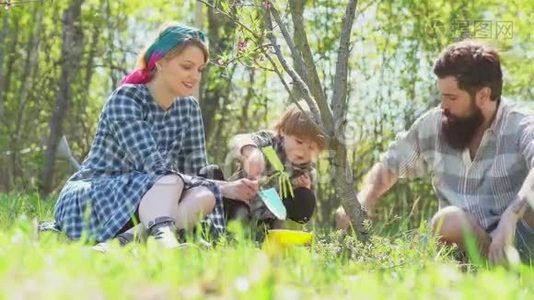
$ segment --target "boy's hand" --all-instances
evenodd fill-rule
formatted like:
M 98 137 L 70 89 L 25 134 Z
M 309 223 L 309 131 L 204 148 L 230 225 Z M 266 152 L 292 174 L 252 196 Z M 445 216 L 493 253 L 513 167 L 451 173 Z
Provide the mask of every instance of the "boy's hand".
M 259 188 L 259 182 L 256 180 L 252 180 L 244 178 L 235 181 L 229 182 L 222 186 L 221 190 L 224 197 L 236 200 L 243 202 L 248 205 L 251 198 L 255 196 Z
M 259 148 L 252 146 L 247 146 L 242 149 L 243 157 L 244 157 L 243 162 L 243 168 L 246 173 L 248 178 L 258 180 L 265 170 L 266 165 L 265 160 L 263 154 Z
M 311 189 L 311 179 L 309 175 L 307 174 L 303 174 L 291 180 L 291 182 L 293 186 L 293 188 L 305 187 L 306 188 Z

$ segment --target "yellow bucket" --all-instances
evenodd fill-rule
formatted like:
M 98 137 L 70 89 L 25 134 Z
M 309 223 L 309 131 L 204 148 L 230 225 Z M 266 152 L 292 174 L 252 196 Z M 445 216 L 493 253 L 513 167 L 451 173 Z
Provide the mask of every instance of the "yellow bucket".
M 292 246 L 299 246 L 306 245 L 310 244 L 313 239 L 313 234 L 309 232 L 293 230 L 283 229 L 271 229 L 273 230 L 268 230 L 268 234 L 266 238 L 266 242 L 276 244 L 283 247 Z

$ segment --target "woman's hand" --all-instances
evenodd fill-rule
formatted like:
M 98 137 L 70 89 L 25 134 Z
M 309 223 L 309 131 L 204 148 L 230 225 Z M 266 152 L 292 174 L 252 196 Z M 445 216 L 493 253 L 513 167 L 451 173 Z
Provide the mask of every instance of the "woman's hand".
M 265 170 L 266 165 L 265 160 L 263 154 L 260 149 L 254 146 L 247 146 L 242 150 L 243 154 L 243 168 L 247 175 L 247 178 L 255 180 L 259 179 Z
M 230 182 L 225 183 L 221 188 L 224 197 L 240 201 L 248 205 L 250 200 L 255 196 L 259 188 L 259 184 L 258 180 L 252 180 L 245 178 L 243 178 L 238 180 Z
M 311 179 L 309 175 L 310 174 L 304 174 L 300 175 L 297 177 L 291 180 L 291 182 L 293 186 L 293 188 L 305 187 L 306 188 L 311 189 Z

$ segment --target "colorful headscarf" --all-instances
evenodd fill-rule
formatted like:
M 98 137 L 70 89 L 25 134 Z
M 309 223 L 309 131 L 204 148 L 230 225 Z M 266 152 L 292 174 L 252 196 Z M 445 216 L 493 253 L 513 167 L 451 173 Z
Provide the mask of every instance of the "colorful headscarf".
M 146 68 L 144 69 L 136 69 L 122 79 L 121 84 L 125 84 L 129 83 L 134 84 L 141 84 L 148 83 L 152 78 L 153 71 L 157 62 L 173 49 L 188 40 L 194 38 L 199 40 L 204 43 L 207 41 L 203 32 L 197 29 L 182 25 L 177 25 L 166 28 L 150 46 L 147 50 L 144 57 Z

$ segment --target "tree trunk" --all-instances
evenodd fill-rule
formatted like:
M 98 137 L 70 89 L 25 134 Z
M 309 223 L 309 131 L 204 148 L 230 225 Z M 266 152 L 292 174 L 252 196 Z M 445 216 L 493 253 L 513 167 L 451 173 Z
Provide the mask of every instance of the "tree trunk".
M 101 37 L 102 32 L 98 23 L 93 23 L 92 28 L 90 42 L 91 45 L 86 57 L 83 73 L 83 83 L 81 89 L 81 97 L 80 102 L 76 105 L 78 109 L 76 115 L 72 120 L 73 124 L 77 124 L 76 132 L 69 132 L 64 134 L 68 136 L 70 141 L 77 140 L 81 145 L 82 153 L 76 153 L 80 156 L 77 156 L 78 160 L 81 160 L 89 150 L 90 145 L 94 134 L 91 130 L 90 122 L 76 122 L 76 119 L 80 118 L 83 120 L 91 120 L 87 113 L 90 87 L 95 70 L 95 58 L 99 56 L 98 51 L 98 42 Z
M 111 1 L 107 0 L 109 1 L 104 1 L 105 5 L 105 22 L 106 26 L 110 26 L 109 29 L 109 38 L 106 39 L 105 63 L 109 66 L 113 66 L 116 64 L 116 60 L 114 56 L 115 50 L 117 46 L 120 39 L 114 38 L 117 37 L 117 31 L 118 21 L 115 19 L 119 17 L 113 15 L 111 4 Z M 117 74 L 112 68 L 110 73 L 111 83 L 111 90 L 114 90 L 119 84 L 121 79 L 124 74 Z
M 348 94 L 347 77 L 348 79 L 348 60 L 350 52 L 350 37 L 355 16 L 356 7 L 358 2 L 357 0 L 350 0 L 346 8 L 345 14 L 342 21 L 342 29 L 338 48 L 332 100 L 332 110 L 334 123 L 334 135 L 331 141 L 331 148 L 334 152 L 335 184 L 337 193 L 342 205 L 350 218 L 353 226 L 357 233 L 360 240 L 366 241 L 368 236 L 363 223 L 365 219 L 365 215 L 357 198 L 354 188 L 354 180 L 351 168 L 347 159 L 347 151 L 345 142 L 346 118 L 347 114 Z M 346 180 L 338 180 L 342 178 L 346 178 Z
M 14 122 L 16 130 L 12 131 L 10 147 L 11 155 L 11 160 L 13 171 L 13 175 L 14 179 L 20 179 L 20 181 L 23 185 L 29 179 L 25 177 L 24 168 L 20 156 L 20 149 L 23 149 L 23 140 L 28 137 L 22 137 L 24 131 L 25 121 L 29 114 L 26 111 L 27 104 L 29 100 L 29 96 L 33 81 L 35 71 L 38 65 L 37 59 L 38 55 L 39 44 L 42 26 L 43 11 L 40 7 L 35 7 L 33 16 L 35 28 L 30 29 L 30 33 L 29 40 L 26 47 L 26 57 L 21 78 L 24 78 L 21 83 L 18 93 L 17 99 L 19 104 L 17 110 L 16 118 Z
M 252 68 L 248 69 L 249 73 L 249 77 L 248 81 L 249 85 L 247 88 L 247 93 L 246 93 L 244 101 L 245 101 L 243 106 L 241 110 L 241 114 L 239 117 L 239 127 L 237 128 L 247 128 L 247 122 L 249 122 L 249 117 L 250 103 L 254 96 L 255 73 L 255 72 L 254 68 L 253 70 Z
M 203 11 L 203 7 L 202 3 L 198 2 L 197 1 L 195 8 L 195 13 L 194 26 L 199 29 L 203 31 L 204 24 Z M 200 85 L 197 85 L 194 89 L 193 93 L 193 97 L 200 100 Z
M 16 51 L 20 45 L 19 44 L 19 29 L 20 25 L 18 20 L 14 20 L 14 27 L 11 35 L 10 46 L 7 53 L 3 54 L 5 60 L 7 57 L 7 62 L 6 71 L 2 70 L 2 86 L 0 86 L 0 103 L 2 103 L 4 112 L 5 114 L 5 105 L 8 92 L 11 90 L 11 80 L 16 64 L 17 59 L 16 55 Z M 6 126 L 10 125 L 4 119 L 0 119 Z M 4 47 L 8 47 L 6 46 L 9 45 L 4 43 Z M 7 27 L 3 29 L 7 31 Z M 5 119 L 8 117 L 4 115 Z M 4 16 L 7 17 L 8 13 Z
M 201 105 L 206 137 L 208 146 L 212 144 L 216 138 L 216 132 L 217 124 L 215 116 L 221 108 L 223 99 L 229 98 L 231 78 L 221 78 L 221 75 L 228 70 L 217 69 L 212 71 L 212 67 L 208 66 L 200 86 L 200 90 L 201 96 L 199 100 Z M 208 17 L 208 26 L 207 33 L 210 46 L 210 53 L 212 56 L 212 60 L 215 60 L 215 55 L 224 53 L 232 49 L 235 30 L 234 23 L 227 19 L 215 9 L 207 7 Z M 233 73 L 229 71 L 226 75 L 232 77 Z
M 8 46 L 7 39 L 9 31 L 9 21 L 8 23 L 9 10 L 4 12 L 2 20 L 2 30 L 0 34 L 0 125 L 4 124 L 4 94 L 5 92 L 3 88 L 4 86 L 4 74 L 5 48 Z M 0 173 L 0 191 L 7 191 L 9 185 L 8 183 L 10 179 L 9 170 L 5 170 Z M 7 143 L 7 132 L 4 132 L 4 130 L 0 130 L 0 143 Z M 3 154 L 0 158 L 0 165 L 4 165 L 8 163 L 5 161 L 5 157 Z M 0 151 L 6 150 L 4 147 L 0 147 Z
M 55 162 L 57 144 L 62 135 L 63 122 L 72 98 L 71 86 L 79 70 L 79 63 L 83 46 L 83 33 L 80 26 L 81 16 L 81 6 L 84 0 L 73 0 L 69 6 L 64 12 L 63 17 L 63 35 L 61 73 L 59 84 L 59 91 L 56 98 L 56 102 L 50 122 L 50 134 L 46 144 L 47 147 L 44 159 L 44 166 L 42 174 L 40 190 L 41 195 L 45 197 L 51 192 Z
M 359 239 L 364 242 L 368 240 L 368 232 L 364 225 L 364 221 L 366 217 L 357 198 L 357 195 L 354 188 L 355 183 L 352 171 L 347 159 L 347 151 L 345 143 L 335 141 L 331 142 L 331 146 L 334 151 L 334 158 L 333 158 L 334 174 L 333 179 L 336 195 L 340 200 L 341 204 L 350 218 L 353 228 L 357 234 Z
M 4 91 L 2 88 L 4 85 L 4 72 L 3 65 L 4 67 L 5 50 L 4 48 L 8 45 L 6 41 L 9 31 L 9 10 L 4 12 L 2 23 L 3 24 L 1 33 L 0 34 L 0 123 L 4 117 Z
M 6 105 L 8 92 L 12 90 L 11 83 L 11 79 L 15 76 L 17 63 L 16 50 L 20 47 L 19 42 L 19 31 L 20 25 L 18 19 L 15 18 L 12 32 L 11 32 L 9 44 L 3 43 L 4 47 L 10 46 L 7 51 L 3 54 L 6 61 L 6 69 L 2 71 L 2 86 L 0 86 L 0 103 L 2 103 L 4 113 L 0 121 L 0 128 L 4 129 L 0 132 L 2 135 L 0 139 L 5 140 L 6 147 L 1 150 L 9 150 L 8 141 L 8 135 L 11 131 L 12 124 L 7 116 L 11 115 L 6 111 L 7 107 Z M 2 165 L 7 166 L 2 172 L 3 191 L 9 191 L 13 185 L 14 187 L 14 182 L 12 166 L 8 157 L 2 156 L 3 161 Z M 6 18 L 9 14 L 7 12 L 5 16 Z M 3 30 L 7 30 L 6 26 Z
M 222 101 L 220 110 L 221 118 L 217 121 L 217 125 L 212 134 L 211 139 L 212 139 L 210 144 L 212 148 L 211 154 L 215 161 L 223 161 L 226 155 L 227 149 L 227 143 L 228 137 L 224 135 L 227 130 L 225 130 L 229 125 L 231 120 L 229 116 L 231 112 L 228 109 L 231 100 L 229 95 L 230 95 L 232 85 L 228 82 L 225 87 L 225 89 L 220 91 L 222 96 Z M 235 74 L 236 65 L 231 68 L 230 74 Z

